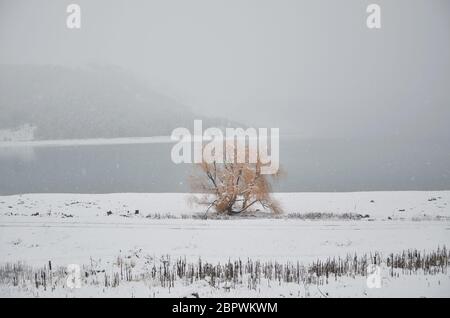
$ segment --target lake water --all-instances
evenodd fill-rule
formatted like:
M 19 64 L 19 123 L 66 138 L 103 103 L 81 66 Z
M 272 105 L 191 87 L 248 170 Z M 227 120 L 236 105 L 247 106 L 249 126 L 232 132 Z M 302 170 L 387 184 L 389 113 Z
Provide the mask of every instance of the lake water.
M 167 143 L 151 143 L 145 144 L 38 147 L 0 147 L 0 194 L 36 193 L 49 192 L 100 193 L 123 192 L 189 192 L 188 175 L 193 174 L 193 167 L 188 164 L 177 165 L 171 162 L 170 151 L 173 144 Z M 295 138 L 282 138 L 280 148 L 280 161 L 286 175 L 273 187 L 275 191 L 286 192 L 309 191 L 319 192 L 340 191 L 420 190 L 450 190 L 450 141 L 399 141 L 386 143 L 382 141 L 306 140 Z

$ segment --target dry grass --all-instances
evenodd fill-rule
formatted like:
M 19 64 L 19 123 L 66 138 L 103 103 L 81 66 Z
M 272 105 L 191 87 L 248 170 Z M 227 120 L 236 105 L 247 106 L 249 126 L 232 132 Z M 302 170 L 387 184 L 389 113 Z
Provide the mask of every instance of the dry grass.
M 211 264 L 200 259 L 196 262 L 189 262 L 184 258 L 178 258 L 174 260 L 167 256 L 146 265 L 146 270 L 138 270 L 134 262 L 124 258 L 118 257 L 111 270 L 107 271 L 92 263 L 81 267 L 83 285 L 100 286 L 106 288 L 115 288 L 126 282 L 143 281 L 152 286 L 158 286 L 171 289 L 178 283 L 189 285 L 199 281 L 204 281 L 214 288 L 227 288 L 246 287 L 250 289 L 255 289 L 261 284 L 281 284 L 286 283 L 323 285 L 328 283 L 331 278 L 336 280 L 340 277 L 363 277 L 367 275 L 368 266 L 372 264 L 383 266 L 389 269 L 389 275 L 393 278 L 420 273 L 426 275 L 447 274 L 450 256 L 449 251 L 444 247 L 431 252 L 426 252 L 415 250 L 406 250 L 400 253 L 384 256 L 379 253 L 365 254 L 360 256 L 354 255 L 348 255 L 343 258 L 330 258 L 326 260 L 319 260 L 307 266 L 297 262 L 262 261 L 249 259 L 245 260 L 238 259 L 224 263 Z M 10 288 L 15 287 L 33 289 L 54 290 L 58 287 L 65 286 L 68 273 L 64 267 L 52 268 L 51 261 L 44 266 L 36 268 L 22 263 L 8 263 L 0 266 L 0 286 Z

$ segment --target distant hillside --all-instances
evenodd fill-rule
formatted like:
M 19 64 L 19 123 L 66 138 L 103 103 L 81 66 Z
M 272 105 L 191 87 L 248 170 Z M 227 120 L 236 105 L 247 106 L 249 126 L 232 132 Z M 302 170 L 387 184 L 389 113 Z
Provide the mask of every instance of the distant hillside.
M 96 138 L 100 138 L 169 135 L 175 127 L 185 127 L 192 129 L 194 119 L 203 119 L 205 127 L 209 126 L 224 127 L 232 125 L 225 120 L 205 118 L 193 113 L 186 107 L 167 97 L 152 91 L 142 83 L 126 72 L 112 67 L 99 67 L 74 69 L 56 66 L 11 66 L 1 65 L 0 70 L 0 129 L 13 129 L 26 124 L 37 127 L 35 134 L 35 139 Z

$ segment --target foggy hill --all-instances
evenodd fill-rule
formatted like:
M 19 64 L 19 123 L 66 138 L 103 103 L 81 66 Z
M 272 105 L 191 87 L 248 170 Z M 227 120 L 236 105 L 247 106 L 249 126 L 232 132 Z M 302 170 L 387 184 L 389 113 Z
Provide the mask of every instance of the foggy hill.
M 204 119 L 204 127 L 224 127 L 232 125 L 225 120 L 206 118 L 189 110 L 187 106 L 181 105 L 172 99 L 152 91 L 141 82 L 125 71 L 112 67 L 69 68 L 57 66 L 4 65 L 0 67 L 0 129 L 14 129 L 24 124 L 36 125 L 35 139 L 96 138 L 131 137 L 169 135 L 175 127 L 186 127 L 192 131 L 194 119 Z

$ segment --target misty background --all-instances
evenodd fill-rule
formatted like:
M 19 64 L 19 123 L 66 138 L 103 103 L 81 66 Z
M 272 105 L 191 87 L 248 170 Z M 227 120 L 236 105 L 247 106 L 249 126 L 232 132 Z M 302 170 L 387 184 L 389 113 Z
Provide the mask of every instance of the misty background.
M 36 125 L 35 139 L 56 139 L 168 135 L 176 127 L 192 127 L 194 119 L 204 119 L 204 126 L 278 127 L 282 136 L 280 159 L 288 175 L 275 188 L 280 191 L 434 190 L 450 189 L 450 4 L 447 0 L 363 1 L 236 0 L 98 1 L 0 0 L 0 129 L 15 129 L 24 124 Z M 0 148 L 0 193 L 49 192 L 142 192 L 189 191 L 184 179 L 192 167 L 172 165 L 169 145 L 114 146 L 23 149 Z M 381 6 L 381 30 L 371 30 L 366 27 L 366 6 L 374 2 Z M 81 5 L 81 29 L 66 29 L 66 8 L 71 2 Z

